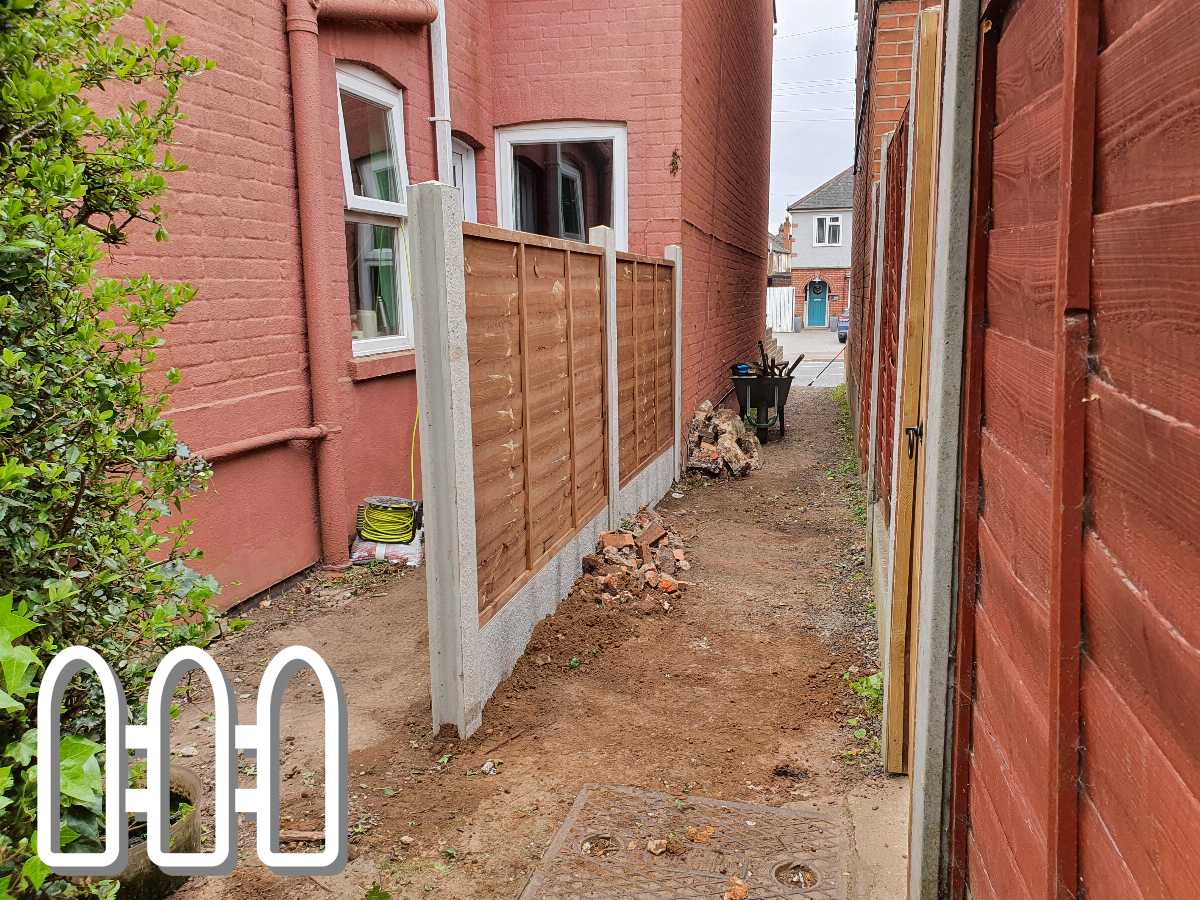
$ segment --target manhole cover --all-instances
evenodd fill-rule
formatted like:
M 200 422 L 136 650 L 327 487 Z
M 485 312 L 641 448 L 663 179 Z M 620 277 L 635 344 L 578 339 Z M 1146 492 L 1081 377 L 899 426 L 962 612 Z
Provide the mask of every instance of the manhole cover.
M 845 900 L 847 893 L 847 836 L 841 808 L 814 804 L 785 809 L 691 797 L 681 800 L 669 795 L 617 786 L 587 786 L 582 790 L 522 895 L 522 900 L 570 898 L 672 898 L 676 900 L 722 899 L 736 877 L 749 888 L 748 899 L 789 898 L 812 900 Z

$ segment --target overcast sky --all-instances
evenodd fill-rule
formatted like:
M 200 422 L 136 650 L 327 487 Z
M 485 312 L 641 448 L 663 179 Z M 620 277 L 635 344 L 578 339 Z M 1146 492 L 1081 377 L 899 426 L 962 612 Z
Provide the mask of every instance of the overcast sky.
M 773 232 L 783 220 L 788 205 L 852 164 L 854 144 L 853 139 L 855 46 L 854 0 L 776 0 L 778 21 L 774 47 L 773 126 L 771 172 L 770 227 Z

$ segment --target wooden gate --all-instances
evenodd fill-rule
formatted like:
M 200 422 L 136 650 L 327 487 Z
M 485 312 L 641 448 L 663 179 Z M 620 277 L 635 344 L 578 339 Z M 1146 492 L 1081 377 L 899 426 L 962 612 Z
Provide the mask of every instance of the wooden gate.
M 1200 275 L 1200 27 L 1193 0 L 1020 0 L 987 3 L 981 24 L 964 419 L 950 881 L 951 897 L 998 898 L 1195 898 L 1200 892 L 1200 628 L 1196 597 L 1200 566 Z
M 795 289 L 791 287 L 767 287 L 767 327 L 776 333 L 791 333 L 794 329 L 795 303 Z
M 885 716 L 883 732 L 885 764 L 890 773 L 908 771 L 910 722 L 914 707 L 916 625 L 918 612 L 924 473 L 922 440 L 927 402 L 927 373 L 929 362 L 928 326 L 932 302 L 930 297 L 940 99 L 941 43 L 941 9 L 924 10 L 918 19 L 916 76 L 912 117 L 912 160 L 909 203 L 904 335 L 899 405 L 899 422 L 893 531 L 892 576 L 888 606 L 885 662 Z

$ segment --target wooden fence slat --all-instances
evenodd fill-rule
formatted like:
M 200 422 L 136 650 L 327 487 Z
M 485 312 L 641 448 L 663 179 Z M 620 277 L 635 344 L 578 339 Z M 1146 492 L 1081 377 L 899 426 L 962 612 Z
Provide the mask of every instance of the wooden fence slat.
M 639 468 L 642 461 L 641 448 L 641 397 L 639 376 L 640 372 L 638 319 L 638 269 L 639 261 L 635 259 L 632 263 L 631 338 L 633 360 L 632 377 L 633 381 L 634 403 L 633 427 L 634 431 L 634 469 Z
M 565 265 L 567 332 L 568 374 L 568 419 L 570 459 L 571 511 L 573 530 L 579 527 L 576 434 L 576 409 L 578 404 L 576 392 L 575 373 L 574 319 L 572 250 L 565 249 Z
M 529 363 L 528 342 L 526 243 L 519 243 L 517 253 L 518 289 L 518 309 L 520 341 L 522 390 L 521 395 L 524 499 L 525 551 L 526 571 L 531 570 L 534 556 L 533 547 L 531 496 L 531 440 Z
M 1061 188 L 1059 196 L 1058 267 L 1055 296 L 1056 317 L 1052 443 L 1052 515 L 1050 620 L 1050 743 L 1047 840 L 1050 848 L 1046 895 L 1049 900 L 1074 900 L 1079 890 L 1080 686 L 1082 623 L 1084 460 L 1090 309 L 1097 69 L 1098 65 L 1099 8 L 1092 0 L 1068 0 L 1065 11 Z

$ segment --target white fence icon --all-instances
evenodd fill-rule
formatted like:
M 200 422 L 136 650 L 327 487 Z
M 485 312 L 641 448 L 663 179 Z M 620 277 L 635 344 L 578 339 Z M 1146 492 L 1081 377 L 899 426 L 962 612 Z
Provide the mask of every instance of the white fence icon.
M 123 688 L 104 660 L 92 649 L 75 645 L 59 653 L 46 669 L 39 694 L 37 717 L 38 734 L 37 835 L 39 858 L 57 874 L 114 876 L 126 869 L 128 849 L 128 813 L 146 815 L 148 857 L 164 872 L 183 875 L 228 873 L 236 865 L 239 812 L 257 818 L 256 852 L 262 862 L 279 874 L 334 874 L 346 863 L 347 727 L 344 695 L 336 675 L 316 652 L 302 645 L 285 648 L 270 661 L 259 684 L 255 725 L 239 725 L 232 691 L 220 668 L 206 652 L 193 647 L 176 648 L 160 662 L 150 684 L 146 725 L 129 725 Z M 214 849 L 206 852 L 173 852 L 168 848 L 170 707 L 175 690 L 186 670 L 201 668 L 212 686 L 215 720 L 215 780 Z M 279 758 L 280 707 L 289 678 L 303 667 L 312 670 L 319 682 L 324 701 L 325 847 L 317 853 L 279 852 L 280 817 Z M 60 844 L 60 706 L 69 680 L 85 668 L 93 669 L 102 686 L 105 700 L 105 839 L 103 851 L 87 853 L 62 852 Z M 258 780 L 254 788 L 237 787 L 237 751 L 256 756 Z M 146 788 L 128 788 L 130 750 L 146 753 Z

